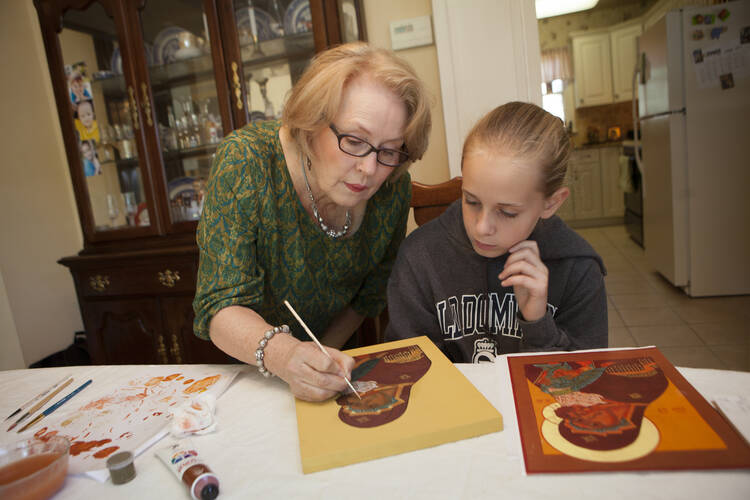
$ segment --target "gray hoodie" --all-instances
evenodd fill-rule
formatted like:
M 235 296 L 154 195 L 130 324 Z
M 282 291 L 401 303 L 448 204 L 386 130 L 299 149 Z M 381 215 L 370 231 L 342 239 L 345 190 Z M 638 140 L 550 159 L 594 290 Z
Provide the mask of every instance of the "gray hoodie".
M 499 354 L 526 351 L 570 350 L 608 347 L 607 303 L 604 280 L 606 272 L 602 260 L 589 244 L 556 216 L 539 222 L 529 238 L 537 242 L 542 260 L 549 270 L 547 315 L 537 321 L 527 322 L 520 315 L 512 287 L 503 287 L 497 277 L 505 264 L 508 254 L 495 258 L 486 258 L 475 253 L 464 229 L 460 199 L 440 216 L 412 232 L 401 245 L 388 285 L 388 312 L 390 319 L 385 336 L 386 341 L 426 335 L 455 363 L 494 361 Z

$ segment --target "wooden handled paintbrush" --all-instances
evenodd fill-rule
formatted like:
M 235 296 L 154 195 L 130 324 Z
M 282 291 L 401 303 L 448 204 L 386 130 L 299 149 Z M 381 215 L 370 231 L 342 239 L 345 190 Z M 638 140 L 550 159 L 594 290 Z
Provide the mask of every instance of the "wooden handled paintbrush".
M 293 308 L 287 300 L 284 300 L 284 303 L 294 316 L 306 332 L 311 339 L 315 342 L 320 349 L 327 357 L 333 361 L 333 359 L 300 317 Z M 347 377 L 343 377 L 346 382 L 351 389 L 357 397 L 361 400 L 360 396 Z

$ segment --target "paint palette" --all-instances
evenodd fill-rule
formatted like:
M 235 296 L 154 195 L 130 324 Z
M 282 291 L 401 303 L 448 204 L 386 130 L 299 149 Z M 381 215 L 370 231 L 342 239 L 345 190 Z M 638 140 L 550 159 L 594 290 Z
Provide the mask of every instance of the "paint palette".
M 67 412 L 60 411 L 56 417 L 31 428 L 23 434 L 45 440 L 55 436 L 64 436 L 71 440 L 69 474 L 87 473 L 98 479 L 104 480 L 108 475 L 105 459 L 120 449 L 131 450 L 136 456 L 166 434 L 174 410 L 189 401 L 197 394 L 208 393 L 217 397 L 222 394 L 239 371 L 240 367 L 208 367 L 194 366 L 178 371 L 168 366 L 150 366 L 142 368 L 143 376 L 122 378 L 122 371 L 114 370 L 103 377 L 101 371 L 97 371 L 91 388 L 96 389 L 92 399 L 76 408 L 73 404 Z

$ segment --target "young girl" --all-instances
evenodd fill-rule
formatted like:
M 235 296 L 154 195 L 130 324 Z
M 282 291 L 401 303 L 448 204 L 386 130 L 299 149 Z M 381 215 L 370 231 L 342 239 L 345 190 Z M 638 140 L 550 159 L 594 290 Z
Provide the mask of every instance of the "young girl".
M 494 109 L 476 124 L 465 141 L 462 159 L 462 199 L 455 202 L 439 217 L 416 230 L 402 243 L 388 285 L 388 307 L 390 322 L 386 332 L 386 341 L 427 334 L 453 362 L 491 362 L 500 354 L 524 351 L 569 350 L 606 347 L 608 342 L 607 302 L 603 277 L 606 272 L 602 261 L 589 244 L 554 215 L 570 193 L 563 185 L 571 144 L 560 120 L 532 103 L 511 102 Z

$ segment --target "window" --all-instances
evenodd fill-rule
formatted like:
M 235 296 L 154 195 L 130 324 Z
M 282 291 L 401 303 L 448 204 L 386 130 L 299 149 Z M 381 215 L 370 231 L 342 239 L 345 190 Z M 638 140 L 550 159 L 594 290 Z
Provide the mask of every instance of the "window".
M 570 81 L 571 75 L 571 70 L 570 55 L 567 47 L 561 47 L 547 50 L 541 51 L 541 63 L 543 108 L 552 114 L 559 117 L 565 123 L 565 117 L 563 93 L 565 82 Z
M 562 92 L 564 87 L 563 80 L 559 79 L 555 79 L 548 83 L 542 82 L 542 88 L 543 108 L 550 113 L 560 118 L 566 124 L 563 100 L 563 96 Z

